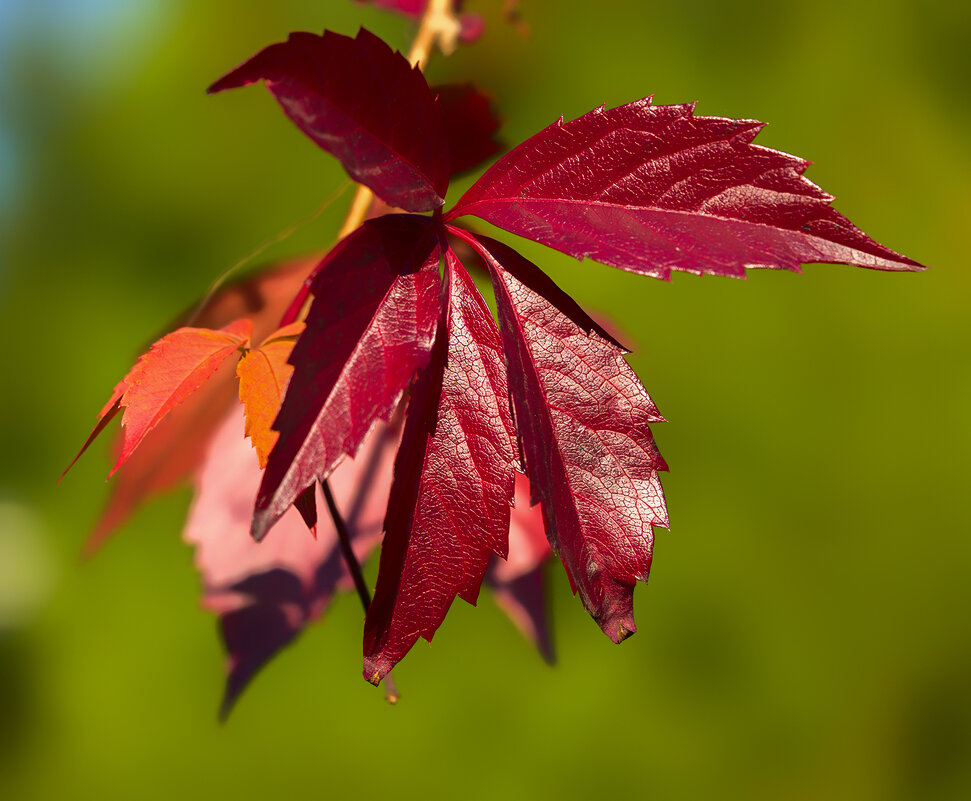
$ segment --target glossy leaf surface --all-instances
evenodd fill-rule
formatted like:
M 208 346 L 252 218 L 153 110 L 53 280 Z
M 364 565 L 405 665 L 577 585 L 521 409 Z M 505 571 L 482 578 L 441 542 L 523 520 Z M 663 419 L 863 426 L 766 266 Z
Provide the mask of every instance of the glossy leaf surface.
M 420 376 L 410 402 L 390 497 L 377 586 L 364 626 L 364 677 L 376 685 L 422 636 L 430 641 L 457 595 L 474 604 L 492 554 L 507 555 L 510 507 L 514 486 L 513 428 L 509 412 L 507 382 L 501 354 L 501 340 L 491 314 L 467 272 L 450 251 L 446 252 L 447 297 L 431 358 Z
M 599 108 L 571 122 L 558 121 L 502 157 L 462 198 L 446 219 L 472 214 L 505 229 L 580 258 L 588 257 L 614 266 L 666 280 L 672 270 L 742 277 L 746 268 L 765 267 L 799 271 L 801 262 L 836 262 L 883 270 L 919 270 L 922 266 L 870 239 L 829 205 L 833 198 L 802 175 L 809 162 L 751 143 L 763 123 L 693 115 L 693 105 L 652 106 L 649 98 L 611 109 Z
M 647 579 L 651 563 L 654 526 L 667 526 L 668 519 L 658 472 L 667 468 L 656 447 L 649 424 L 664 420 L 623 356 L 624 350 L 600 333 L 601 329 L 532 264 L 503 244 L 481 237 L 482 253 L 492 270 L 511 391 L 527 471 L 535 500 L 541 502 L 546 532 L 585 607 L 609 637 L 617 643 L 633 633 L 632 595 L 635 581 Z
M 442 115 L 422 73 L 370 32 L 361 29 L 355 39 L 328 31 L 321 36 L 303 32 L 292 33 L 287 41 L 271 45 L 209 87 L 210 94 L 263 80 L 291 120 L 318 145 L 338 158 L 351 177 L 372 189 L 384 201 L 408 211 L 425 211 L 441 207 L 448 185 L 449 169 L 448 146 Z
M 269 457 L 257 501 L 253 524 L 253 537 L 261 538 L 307 486 L 326 478 L 344 456 L 353 454 L 377 419 L 387 420 L 416 370 L 426 363 L 433 339 L 439 306 L 438 246 L 435 233 L 424 218 L 392 215 L 368 222 L 336 246 L 317 271 L 310 290 L 315 297 L 307 316 L 306 327 L 291 355 L 294 373 L 274 427 L 281 435 Z

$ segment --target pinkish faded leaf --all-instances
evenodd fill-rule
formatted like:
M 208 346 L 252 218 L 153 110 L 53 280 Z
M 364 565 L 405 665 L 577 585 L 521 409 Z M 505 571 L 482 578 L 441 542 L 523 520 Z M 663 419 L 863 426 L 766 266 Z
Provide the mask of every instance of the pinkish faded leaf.
M 416 371 L 428 360 L 439 309 L 439 252 L 436 232 L 425 218 L 391 215 L 370 221 L 340 242 L 321 264 L 310 285 L 314 300 L 307 317 L 306 326 L 290 357 L 295 369 L 274 427 L 281 434 L 268 459 L 257 501 L 252 535 L 259 540 L 296 499 L 298 494 L 317 480 L 324 480 L 345 455 L 352 455 L 377 419 L 387 420 Z
M 623 356 L 624 350 L 598 332 L 602 330 L 536 267 L 510 248 L 481 236 L 477 245 L 492 271 L 514 410 L 533 495 L 542 505 L 546 533 L 588 611 L 611 639 L 618 643 L 635 631 L 631 600 L 635 581 L 648 578 L 653 546 L 653 527 L 669 525 L 658 471 L 666 469 L 648 424 L 664 420 Z
M 490 312 L 472 280 L 451 251 L 446 251 L 447 294 L 432 356 L 420 376 L 411 399 L 395 469 L 376 589 L 364 626 L 364 677 L 376 685 L 421 637 L 430 641 L 457 595 L 474 605 L 492 553 L 505 558 L 514 485 L 513 431 L 500 336 Z
M 468 214 L 581 259 L 587 256 L 616 267 L 668 280 L 671 270 L 744 277 L 745 268 L 781 268 L 797 271 L 804 262 L 836 262 L 883 270 L 920 270 L 924 267 L 872 240 L 829 205 L 833 198 L 802 175 L 809 162 L 751 143 L 763 123 L 693 115 L 693 105 L 652 106 L 649 98 L 611 109 L 600 108 L 570 122 L 559 121 L 517 147 L 495 164 L 461 199 L 445 220 Z
M 509 552 L 506 560 L 494 557 L 485 578 L 492 589 L 496 602 L 520 631 L 539 651 L 542 657 L 550 664 L 555 660 L 546 594 L 543 577 L 543 566 L 552 553 L 544 531 L 540 505 L 531 506 L 529 481 L 524 474 L 516 473 L 514 504 L 510 515 Z
M 271 657 L 294 638 L 308 622 L 321 615 L 336 592 L 350 589 L 353 584 L 340 553 L 335 529 L 329 518 L 321 523 L 316 541 L 307 535 L 306 526 L 295 509 L 286 513 L 265 542 L 255 543 L 249 535 L 251 514 L 261 474 L 255 452 L 244 438 L 242 409 L 237 405 L 224 420 L 213 439 L 195 481 L 196 494 L 185 528 L 184 539 L 196 548 L 195 560 L 204 584 L 204 606 L 220 616 L 220 626 L 229 657 L 227 683 L 222 712 L 225 716 L 250 679 Z M 368 439 L 354 460 L 345 460 L 329 481 L 350 530 L 355 554 L 362 562 L 379 541 L 391 477 L 389 468 L 398 437 L 394 427 L 380 426 Z
M 336 156 L 353 179 L 371 188 L 382 200 L 408 211 L 426 211 L 441 207 L 448 186 L 449 170 L 448 145 L 441 113 L 421 71 L 367 30 L 361 29 L 355 39 L 328 31 L 321 36 L 302 32 L 292 33 L 287 42 L 272 44 L 213 84 L 208 91 L 214 93 L 263 80 L 291 120 L 320 147 Z

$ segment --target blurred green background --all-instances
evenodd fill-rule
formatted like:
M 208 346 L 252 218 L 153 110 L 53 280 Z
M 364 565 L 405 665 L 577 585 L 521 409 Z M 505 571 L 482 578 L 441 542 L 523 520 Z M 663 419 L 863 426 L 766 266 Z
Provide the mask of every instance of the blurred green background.
M 971 5 L 908 0 L 775 1 L 523 0 L 528 39 L 500 19 L 500 0 L 467 3 L 488 18 L 485 38 L 430 67 L 432 79 L 473 79 L 497 97 L 507 141 L 518 142 L 555 119 L 654 93 L 661 103 L 698 100 L 701 113 L 769 120 L 758 141 L 812 159 L 809 176 L 838 197 L 837 207 L 874 237 L 934 268 L 923 274 L 886 274 L 828 265 L 809 266 L 803 276 L 758 271 L 745 282 L 677 275 L 669 285 L 526 245 L 522 249 L 589 309 L 610 312 L 635 345 L 632 363 L 669 421 L 655 432 L 672 469 L 665 481 L 673 531 L 659 532 L 651 584 L 636 591 L 638 636 L 615 648 L 584 613 L 560 570 L 550 570 L 559 665 L 547 669 L 485 594 L 477 610 L 458 602 L 431 647 L 422 641 L 395 673 L 405 699 L 394 709 L 360 678 L 361 611 L 350 595 L 254 681 L 227 725 L 216 724 L 223 661 L 212 617 L 199 609 L 197 579 L 179 531 L 190 494 L 178 491 L 145 507 L 95 561 L 80 563 L 79 548 L 106 495 L 107 449 L 102 442 L 60 488 L 53 484 L 137 350 L 238 258 L 315 208 L 343 179 L 337 164 L 297 133 L 262 90 L 206 98 L 207 83 L 258 49 L 296 29 L 353 32 L 362 23 L 404 50 L 414 29 L 407 21 L 343 0 L 0 0 L 0 340 L 3 344 L 0 449 L 0 798 L 266 798 L 287 797 L 526 798 L 965 799 L 971 796 L 971 491 L 971 323 L 966 241 L 971 217 L 969 69 Z M 326 247 L 338 228 L 346 199 L 266 255 L 273 258 Z

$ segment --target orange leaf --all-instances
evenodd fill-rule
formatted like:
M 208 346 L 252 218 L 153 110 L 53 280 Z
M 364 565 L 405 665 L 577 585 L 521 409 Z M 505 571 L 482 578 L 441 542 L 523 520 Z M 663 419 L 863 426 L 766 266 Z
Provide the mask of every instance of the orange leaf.
M 239 402 L 234 365 L 226 361 L 203 385 L 162 420 L 143 440 L 124 468 L 115 477 L 108 502 L 85 544 L 85 553 L 90 555 L 114 532 L 145 499 L 172 487 L 187 479 L 202 461 L 210 439 L 226 413 Z M 216 329 L 242 317 L 248 317 L 253 323 L 252 341 L 260 342 L 278 326 L 278 322 L 306 277 L 320 260 L 320 254 L 269 266 L 242 280 L 225 286 L 213 295 L 199 312 L 195 306 L 162 334 L 186 325 Z M 123 444 L 123 432 L 119 431 L 112 451 L 117 457 Z
M 180 328 L 155 342 L 116 387 L 112 397 L 102 411 L 94 429 L 69 467 L 73 465 L 90 444 L 120 410 L 124 409 L 122 420 L 123 438 L 121 452 L 108 478 L 124 464 L 143 439 L 164 417 L 204 383 L 230 354 L 249 344 L 253 324 L 247 319 L 234 321 L 218 331 L 200 328 Z
M 261 346 L 245 353 L 237 366 L 240 398 L 244 405 L 246 418 L 245 433 L 251 440 L 258 456 L 260 468 L 264 468 L 269 454 L 279 435 L 272 427 L 294 368 L 287 361 L 296 339 L 305 326 L 301 321 L 280 329 L 268 337 Z

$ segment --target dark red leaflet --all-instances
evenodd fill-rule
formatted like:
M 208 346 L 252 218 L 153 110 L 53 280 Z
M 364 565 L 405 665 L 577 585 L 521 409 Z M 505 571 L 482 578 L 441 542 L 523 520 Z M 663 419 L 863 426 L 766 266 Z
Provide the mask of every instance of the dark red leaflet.
M 361 29 L 355 39 L 327 31 L 321 36 L 302 32 L 292 33 L 287 42 L 272 44 L 212 85 L 208 91 L 214 93 L 263 80 L 291 120 L 318 145 L 338 158 L 353 179 L 367 186 L 389 204 L 410 211 L 426 211 L 441 207 L 448 186 L 449 170 L 448 144 L 441 113 L 421 71 L 367 30 Z
M 426 363 L 434 335 L 439 306 L 439 258 L 436 232 L 426 218 L 391 215 L 370 221 L 340 242 L 321 264 L 310 286 L 314 299 L 306 319 L 307 326 L 289 358 L 295 369 L 274 426 L 281 434 L 269 457 L 257 500 L 252 535 L 260 540 L 306 486 L 325 478 L 344 456 L 353 454 L 377 418 L 387 420 L 416 370 Z
M 364 677 L 376 685 L 422 636 L 430 641 L 457 595 L 474 604 L 491 555 L 507 556 L 510 509 L 514 487 L 513 428 L 509 410 L 507 382 L 502 361 L 500 336 L 490 312 L 467 272 L 450 251 L 446 251 L 447 291 L 438 333 L 429 363 L 421 373 L 410 402 L 390 496 L 377 584 L 364 626 Z
M 802 175 L 809 162 L 750 143 L 763 124 L 754 121 L 693 116 L 693 105 L 652 106 L 649 98 L 611 109 L 599 108 L 571 122 L 558 122 L 524 142 L 496 163 L 462 198 L 446 217 L 447 221 L 470 213 L 505 229 L 582 259 L 586 256 L 617 267 L 667 280 L 671 270 L 744 277 L 745 268 L 764 267 L 799 271 L 801 262 L 836 262 L 883 270 L 920 270 L 923 266 L 875 242 L 829 205 L 833 198 Z
M 499 152 L 503 146 L 493 137 L 501 124 L 491 107 L 490 99 L 471 84 L 449 84 L 432 87 L 431 91 L 436 94 L 443 116 L 451 157 L 451 174 L 455 175 L 473 169 Z
M 500 242 L 479 236 L 481 252 L 492 270 L 513 404 L 533 495 L 542 505 L 546 533 L 588 611 L 612 640 L 619 642 L 635 631 L 632 608 L 634 582 L 648 578 L 653 546 L 653 526 L 667 526 L 668 520 L 658 471 L 666 469 L 648 424 L 664 420 L 623 356 L 624 350 L 598 333 L 598 326 L 572 303 L 537 267 Z

